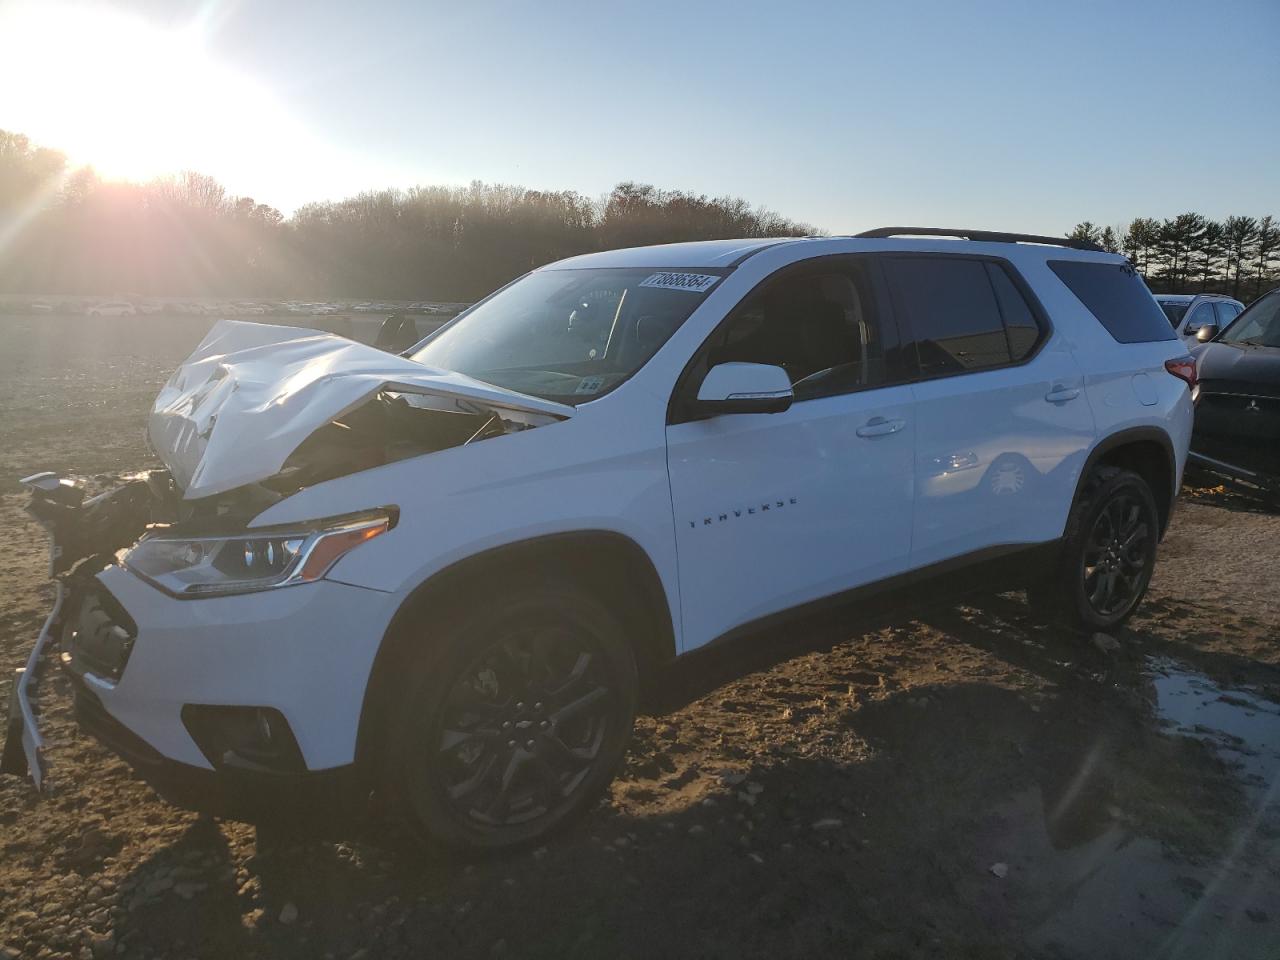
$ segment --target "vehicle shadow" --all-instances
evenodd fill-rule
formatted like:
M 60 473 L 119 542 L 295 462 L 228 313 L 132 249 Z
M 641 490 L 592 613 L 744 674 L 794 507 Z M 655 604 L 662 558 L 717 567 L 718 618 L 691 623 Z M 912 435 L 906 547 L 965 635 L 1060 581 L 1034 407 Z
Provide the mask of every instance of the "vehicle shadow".
M 184 838 L 135 870 L 130 891 L 144 889 L 190 857 L 214 880 L 188 902 L 169 889 L 120 915 L 128 955 L 384 957 L 388 956 L 709 957 L 842 955 L 864 957 L 1019 955 L 1027 932 L 1065 909 L 1094 877 L 1140 837 L 1152 837 L 1169 850 L 1167 870 L 1144 873 L 1143 895 L 1161 907 L 1115 909 L 1079 933 L 1067 956 L 1130 943 L 1155 956 L 1194 901 L 1183 889 L 1195 861 L 1213 862 L 1243 811 L 1231 774 L 1204 743 L 1164 732 L 1155 717 L 1137 635 L 1119 655 L 1106 656 L 1069 633 L 1037 623 L 1019 594 L 930 607 L 912 621 L 833 614 L 706 652 L 683 663 L 669 676 L 673 693 L 645 720 L 613 792 L 577 826 L 539 849 L 472 864 L 424 851 L 405 834 L 375 819 L 351 827 L 342 840 L 262 832 L 250 857 L 228 848 L 225 826 L 197 820 Z M 932 682 L 851 669 L 838 648 L 861 630 L 909 654 L 922 630 L 953 650 L 1004 665 L 989 676 Z M 790 668 L 831 658 L 830 683 L 812 684 Z M 1280 946 L 1270 930 L 1252 929 L 1253 942 Z M 761 698 L 746 702 L 747 683 L 759 681 Z
M 1236 512 L 1280 515 L 1280 493 L 1266 491 L 1248 484 L 1221 478 L 1190 463 L 1186 468 L 1181 495 L 1188 502 L 1218 507 Z

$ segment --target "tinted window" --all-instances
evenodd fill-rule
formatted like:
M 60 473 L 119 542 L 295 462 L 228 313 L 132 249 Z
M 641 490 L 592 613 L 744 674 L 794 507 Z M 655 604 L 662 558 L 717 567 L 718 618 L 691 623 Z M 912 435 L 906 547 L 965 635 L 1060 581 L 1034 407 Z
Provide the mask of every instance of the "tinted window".
M 1177 339 L 1167 319 L 1151 295 L 1143 280 L 1130 265 L 1111 262 L 1064 261 L 1049 261 L 1048 265 L 1062 281 L 1119 343 L 1133 343 Z
M 1201 302 L 1191 313 L 1188 319 L 1186 329 L 1186 333 L 1195 333 L 1204 323 L 1217 323 L 1211 302 Z
M 1178 328 L 1186 312 L 1188 304 L 1177 302 L 1160 302 L 1160 306 L 1167 317 L 1173 329 Z
M 1040 338 L 1041 330 L 1027 301 L 1015 285 L 1005 268 L 989 261 L 986 265 L 1005 326 L 1012 359 L 1016 362 L 1024 359 L 1033 352 Z
M 1239 317 L 1233 326 L 1222 334 L 1220 338 L 1221 342 L 1247 344 L 1274 347 L 1280 347 L 1280 292 L 1272 292 L 1255 301 Z
M 1241 311 L 1241 308 L 1235 304 L 1223 301 L 1214 303 L 1218 317 L 1218 325 L 1224 329 Z
M 1008 364 L 1013 358 L 993 286 L 985 262 L 969 258 L 886 258 L 884 266 L 895 301 L 906 315 L 915 345 L 921 373 L 926 376 L 965 372 Z
M 707 359 L 711 365 L 724 362 L 752 362 L 782 366 L 790 374 L 797 401 L 883 385 L 886 381 L 885 340 L 865 265 L 850 262 L 845 269 L 818 268 L 798 274 L 793 273 L 766 284 L 738 308 L 728 323 L 714 335 Z

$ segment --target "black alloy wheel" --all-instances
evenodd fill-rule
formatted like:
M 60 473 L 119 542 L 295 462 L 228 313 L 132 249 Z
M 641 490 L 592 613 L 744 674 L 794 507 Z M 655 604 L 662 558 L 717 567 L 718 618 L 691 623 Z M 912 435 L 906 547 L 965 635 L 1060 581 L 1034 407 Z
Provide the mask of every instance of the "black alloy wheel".
M 1094 468 L 1085 480 L 1082 491 L 1070 513 L 1057 559 L 1050 570 L 1029 585 L 1029 598 L 1033 608 L 1050 619 L 1083 631 L 1105 631 L 1117 628 L 1137 609 L 1148 587 L 1153 572 L 1160 533 L 1160 516 L 1150 486 L 1141 475 L 1123 468 L 1108 465 Z
M 1151 543 L 1156 533 L 1148 523 L 1143 504 L 1134 492 L 1119 491 L 1108 500 L 1097 516 L 1085 545 L 1081 567 L 1084 592 L 1094 610 L 1102 617 L 1113 617 L 1133 606 L 1145 588 L 1150 575 L 1149 563 Z
M 589 635 L 554 624 L 520 631 L 496 643 L 457 677 L 444 702 L 437 746 L 443 762 L 440 768 L 442 784 L 456 816 L 483 828 L 499 828 L 524 823 L 552 813 L 571 802 L 600 756 L 612 724 L 620 723 L 612 696 L 616 682 L 609 674 L 606 661 Z
M 413 623 L 394 707 L 389 715 L 381 783 L 393 805 L 425 841 L 473 854 L 497 852 L 534 844 L 584 813 L 606 789 L 624 756 L 631 734 L 639 688 L 635 654 L 616 617 L 591 595 L 571 585 L 528 586 L 501 599 L 423 617 Z

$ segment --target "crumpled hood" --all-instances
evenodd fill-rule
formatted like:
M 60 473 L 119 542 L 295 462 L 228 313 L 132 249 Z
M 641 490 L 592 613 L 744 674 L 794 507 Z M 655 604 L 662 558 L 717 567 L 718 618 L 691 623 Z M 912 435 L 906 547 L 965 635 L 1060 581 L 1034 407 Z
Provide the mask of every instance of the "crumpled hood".
M 276 475 L 294 450 L 317 429 L 384 390 L 449 398 L 475 409 L 511 410 L 568 418 L 575 410 L 569 406 L 509 391 L 453 372 L 432 368 L 335 335 L 312 330 L 223 319 L 217 323 L 159 393 L 148 422 L 148 438 L 188 500 L 209 496 Z

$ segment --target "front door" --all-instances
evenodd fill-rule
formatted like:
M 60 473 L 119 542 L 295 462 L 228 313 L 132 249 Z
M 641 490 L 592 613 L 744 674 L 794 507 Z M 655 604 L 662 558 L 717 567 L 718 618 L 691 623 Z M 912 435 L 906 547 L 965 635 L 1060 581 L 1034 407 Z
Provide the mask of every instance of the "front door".
M 689 650 L 743 625 L 788 608 L 907 570 L 910 553 L 915 424 L 911 389 L 900 369 L 897 333 L 882 307 L 884 295 L 866 259 L 830 256 L 781 271 L 746 298 L 704 345 L 691 377 L 678 389 L 695 393 L 706 369 L 718 362 L 741 361 L 782 365 L 791 377 L 796 401 L 783 413 L 726 415 L 705 419 L 686 419 L 675 413 L 667 431 L 668 463 L 676 530 L 684 645 Z

